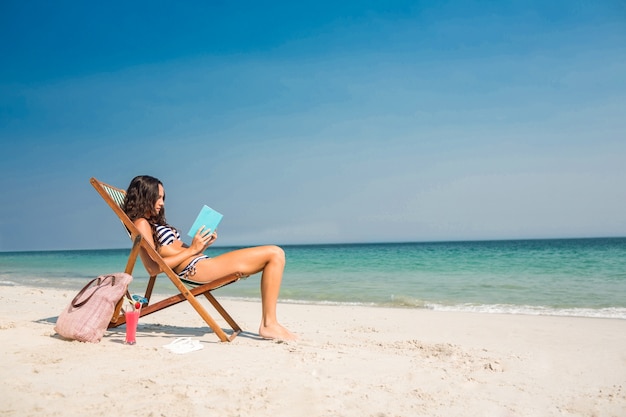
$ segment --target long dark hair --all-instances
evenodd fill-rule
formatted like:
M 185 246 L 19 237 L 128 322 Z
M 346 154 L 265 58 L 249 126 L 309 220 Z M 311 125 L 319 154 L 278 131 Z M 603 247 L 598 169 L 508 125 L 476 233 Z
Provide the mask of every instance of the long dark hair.
M 163 185 L 161 181 L 154 177 L 146 175 L 141 175 L 133 178 L 127 190 L 125 199 L 122 207 L 123 211 L 127 214 L 132 222 L 139 218 L 146 218 L 151 227 L 154 243 L 158 249 L 160 245 L 156 235 L 156 225 L 165 225 L 171 227 L 167 223 L 165 216 L 165 207 L 162 208 L 159 213 L 156 212 L 154 206 L 159 197 L 159 185 Z

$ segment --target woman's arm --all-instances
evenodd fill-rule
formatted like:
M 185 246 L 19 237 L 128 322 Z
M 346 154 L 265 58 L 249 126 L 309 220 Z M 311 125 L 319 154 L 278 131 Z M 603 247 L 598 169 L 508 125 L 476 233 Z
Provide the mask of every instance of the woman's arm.
M 170 268 L 174 269 L 188 259 L 204 251 L 215 239 L 215 234 L 202 233 L 202 227 L 193 239 L 192 244 L 188 247 L 184 247 L 181 241 L 176 241 L 172 244 L 160 247 L 158 251 L 164 261 Z M 142 235 L 154 249 L 155 243 L 153 239 L 151 226 L 146 219 L 140 218 L 134 222 Z M 158 264 L 147 255 L 143 250 L 140 255 L 148 272 L 152 275 L 153 273 L 157 274 L 162 272 Z
M 150 276 L 155 276 L 162 272 L 160 267 L 157 262 L 153 260 L 143 248 L 140 251 L 140 257 L 144 266 L 146 270 Z M 141 234 L 143 239 L 144 239 L 149 243 L 151 247 L 155 247 L 151 228 L 147 220 L 143 218 L 139 218 L 133 222 Z

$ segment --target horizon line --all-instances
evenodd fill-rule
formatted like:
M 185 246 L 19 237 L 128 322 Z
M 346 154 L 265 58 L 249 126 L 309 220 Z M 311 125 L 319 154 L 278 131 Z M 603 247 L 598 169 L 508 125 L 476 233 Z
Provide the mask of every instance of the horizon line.
M 626 236 L 588 236 L 586 237 L 551 237 L 519 238 L 485 239 L 433 240 L 415 241 L 411 240 L 364 242 L 356 241 L 352 242 L 302 243 L 276 244 L 276 246 L 285 247 L 310 246 L 322 246 L 369 245 L 416 244 L 433 244 L 456 243 L 472 243 L 533 241 L 566 240 L 589 240 L 612 239 L 625 239 Z M 72 249 L 40 249 L 18 250 L 0 251 L 0 254 L 18 253 L 39 252 L 99 251 L 130 250 L 130 247 L 108 248 L 94 248 Z M 252 244 L 248 245 L 217 245 L 207 249 L 211 249 L 244 248 L 249 247 L 262 246 L 265 244 Z

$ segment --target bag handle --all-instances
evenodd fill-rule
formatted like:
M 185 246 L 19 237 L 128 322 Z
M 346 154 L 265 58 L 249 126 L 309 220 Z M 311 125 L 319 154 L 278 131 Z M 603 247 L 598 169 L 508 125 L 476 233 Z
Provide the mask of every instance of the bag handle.
M 71 304 L 73 308 L 79 308 L 88 302 L 91 298 L 99 289 L 103 288 L 103 285 L 102 285 L 107 278 L 111 278 L 112 282 L 111 281 L 111 286 L 115 286 L 115 276 L 111 275 L 107 275 L 107 276 L 95 278 L 82 288 L 78 294 L 74 298 Z M 95 281 L 98 287 L 84 300 L 78 303 L 77 301 L 91 286 Z

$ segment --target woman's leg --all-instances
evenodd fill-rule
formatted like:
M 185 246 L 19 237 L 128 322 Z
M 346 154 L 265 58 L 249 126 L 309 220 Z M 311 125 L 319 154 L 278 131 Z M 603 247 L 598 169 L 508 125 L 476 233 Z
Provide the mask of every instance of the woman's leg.
M 280 290 L 285 263 L 285 253 L 279 246 L 261 246 L 232 251 L 213 258 L 201 260 L 196 265 L 196 273 L 193 277 L 194 281 L 201 282 L 209 282 L 236 272 L 246 276 L 262 272 L 261 280 L 262 318 L 259 333 L 264 338 L 294 339 L 297 337 L 277 322 L 276 306 Z

